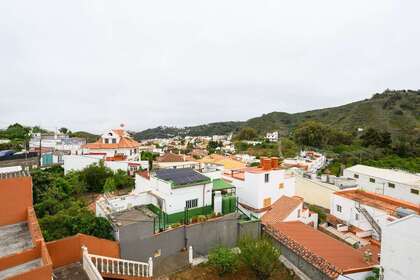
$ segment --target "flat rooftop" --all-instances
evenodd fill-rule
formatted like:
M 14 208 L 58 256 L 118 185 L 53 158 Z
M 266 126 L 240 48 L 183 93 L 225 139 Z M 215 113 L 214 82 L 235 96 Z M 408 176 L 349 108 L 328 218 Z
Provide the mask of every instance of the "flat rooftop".
M 10 255 L 24 250 L 33 247 L 32 238 L 28 226 L 26 222 L 3 226 L 0 227 L 0 257 Z
M 405 184 L 415 186 L 420 186 L 420 175 L 407 172 L 406 171 L 391 169 L 378 168 L 364 165 L 356 165 L 345 169 L 353 172 L 377 178 L 381 178 L 388 181 Z
M 60 267 L 54 270 L 55 279 L 60 280 L 89 280 L 89 278 L 83 268 L 81 263 L 80 262 L 76 262 L 71 264 Z
M 125 210 L 120 212 L 114 213 L 110 215 L 111 221 L 112 223 L 118 227 L 122 227 L 139 222 L 144 221 L 153 221 L 156 216 L 157 218 L 157 215 L 155 214 L 149 209 L 145 206 L 137 206 L 127 210 Z
M 347 190 L 336 192 L 334 194 L 345 198 L 359 202 L 362 204 L 370 206 L 379 209 L 383 210 L 390 214 L 394 214 L 397 209 L 401 207 L 403 208 L 410 209 L 420 214 L 420 206 L 415 204 L 411 203 L 388 196 L 374 193 L 360 190 L 356 189 L 357 190 Z
M 0 279 L 5 279 L 16 275 L 30 270 L 38 267 L 42 266 L 42 261 L 39 257 L 38 259 L 33 260 L 4 270 L 0 271 Z

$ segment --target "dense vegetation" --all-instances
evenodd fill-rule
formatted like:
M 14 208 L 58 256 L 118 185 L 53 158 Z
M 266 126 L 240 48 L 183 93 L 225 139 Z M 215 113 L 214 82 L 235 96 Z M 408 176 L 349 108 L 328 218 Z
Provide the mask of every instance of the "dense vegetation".
M 11 142 L 7 143 L 0 144 L 0 150 L 9 150 L 7 149 L 19 151 L 26 148 L 30 139 L 31 128 L 23 126 L 20 124 L 16 123 L 9 126 L 4 130 L 0 130 L 0 139 L 7 139 Z M 34 127 L 34 131 L 38 132 L 42 130 L 38 127 Z
M 186 127 L 182 128 L 161 126 L 154 128 L 135 133 L 133 135 L 136 140 L 141 140 L 159 138 L 169 138 L 177 136 L 201 136 L 222 135 L 226 135 L 232 132 L 237 130 L 241 126 L 242 122 L 234 122 L 221 122 L 213 123 L 202 125 Z
M 134 184 L 134 180 L 123 171 L 114 172 L 101 164 L 99 165 L 92 165 L 79 172 L 71 172 L 65 175 L 61 167 L 53 167 L 45 170 L 37 169 L 32 171 L 33 187 L 33 196 L 34 206 L 44 237 L 48 241 L 58 239 L 80 233 L 88 234 L 103 238 L 112 239 L 112 229 L 110 224 L 107 219 L 98 217 L 88 208 L 86 198 L 88 194 L 100 193 L 114 190 L 120 188 L 133 188 Z
M 208 264 L 218 272 L 219 276 L 223 276 L 235 272 L 240 267 L 242 271 L 244 268 L 252 270 L 255 274 L 257 279 L 268 279 L 277 271 L 281 269 L 281 264 L 279 260 L 280 252 L 278 248 L 276 248 L 270 240 L 266 238 L 255 239 L 248 237 L 243 237 L 238 243 L 239 251 L 232 251 L 231 249 L 221 246 L 214 249 L 209 253 L 209 260 Z
M 358 128 L 362 128 L 366 129 L 372 127 L 381 131 L 388 131 L 392 137 L 411 135 L 420 133 L 420 90 L 415 91 L 409 90 L 387 90 L 380 94 L 378 93 L 371 98 L 336 107 L 316 110 L 292 114 L 281 112 L 274 112 L 250 119 L 245 122 L 225 122 L 182 128 L 160 127 L 143 131 L 136 134 L 136 139 L 165 138 L 180 135 L 202 135 L 227 134 L 231 132 L 237 133 L 241 127 L 250 127 L 256 130 L 259 135 L 263 135 L 267 132 L 278 130 L 282 136 L 288 135 L 300 124 L 306 121 L 312 120 L 320 122 L 328 126 L 351 133 L 356 132 Z

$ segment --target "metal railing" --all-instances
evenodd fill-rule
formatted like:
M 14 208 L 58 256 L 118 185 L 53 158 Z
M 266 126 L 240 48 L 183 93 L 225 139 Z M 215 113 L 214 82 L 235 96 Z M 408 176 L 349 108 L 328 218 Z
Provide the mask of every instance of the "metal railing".
M 379 235 L 379 239 L 381 239 L 382 232 L 381 228 L 377 222 L 374 219 L 371 215 L 364 207 L 360 205 L 360 202 L 357 206 L 356 204 L 356 208 L 360 213 L 364 214 L 363 215 L 367 220 L 372 227 L 377 233 Z

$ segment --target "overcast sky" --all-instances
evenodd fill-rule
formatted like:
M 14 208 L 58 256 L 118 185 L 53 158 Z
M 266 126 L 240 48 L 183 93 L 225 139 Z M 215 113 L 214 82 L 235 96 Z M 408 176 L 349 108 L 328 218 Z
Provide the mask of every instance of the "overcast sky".
M 65 126 L 73 130 L 87 130 L 99 132 L 124 122 L 129 130 L 139 130 L 162 125 L 184 126 L 218 121 L 243 120 L 273 111 L 296 112 L 339 105 L 368 97 L 387 88 L 396 89 L 420 89 L 420 26 L 419 22 L 420 0 L 402 0 L 300 1 L 227 0 L 109 1 L 76 0 L 66 1 L 7 1 L 0 1 L 0 128 L 16 122 L 50 128 Z

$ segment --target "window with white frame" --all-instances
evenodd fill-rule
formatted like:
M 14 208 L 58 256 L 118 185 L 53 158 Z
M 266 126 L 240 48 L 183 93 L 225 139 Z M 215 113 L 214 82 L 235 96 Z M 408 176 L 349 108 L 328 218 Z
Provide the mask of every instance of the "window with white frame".
M 369 178 L 369 180 L 371 183 L 375 183 L 375 179 L 373 178 Z
M 190 200 L 187 200 L 186 203 L 186 207 L 187 209 L 194 208 L 198 206 L 198 199 L 194 199 Z
M 419 190 L 417 189 L 411 189 L 410 193 L 411 192 L 413 194 L 419 195 Z
M 354 174 L 354 178 L 357 178 L 355 179 L 359 178 L 359 175 L 358 174 Z
M 342 206 L 340 205 L 336 205 L 336 208 L 337 212 L 341 213 L 342 211 Z
M 355 213 L 355 220 L 358 221 L 359 219 L 359 214 L 357 213 Z
M 266 184 L 267 183 L 269 182 L 269 174 L 267 174 L 269 173 L 265 174 L 264 180 Z
M 388 187 L 391 188 L 395 188 L 395 184 L 392 183 L 388 183 Z

